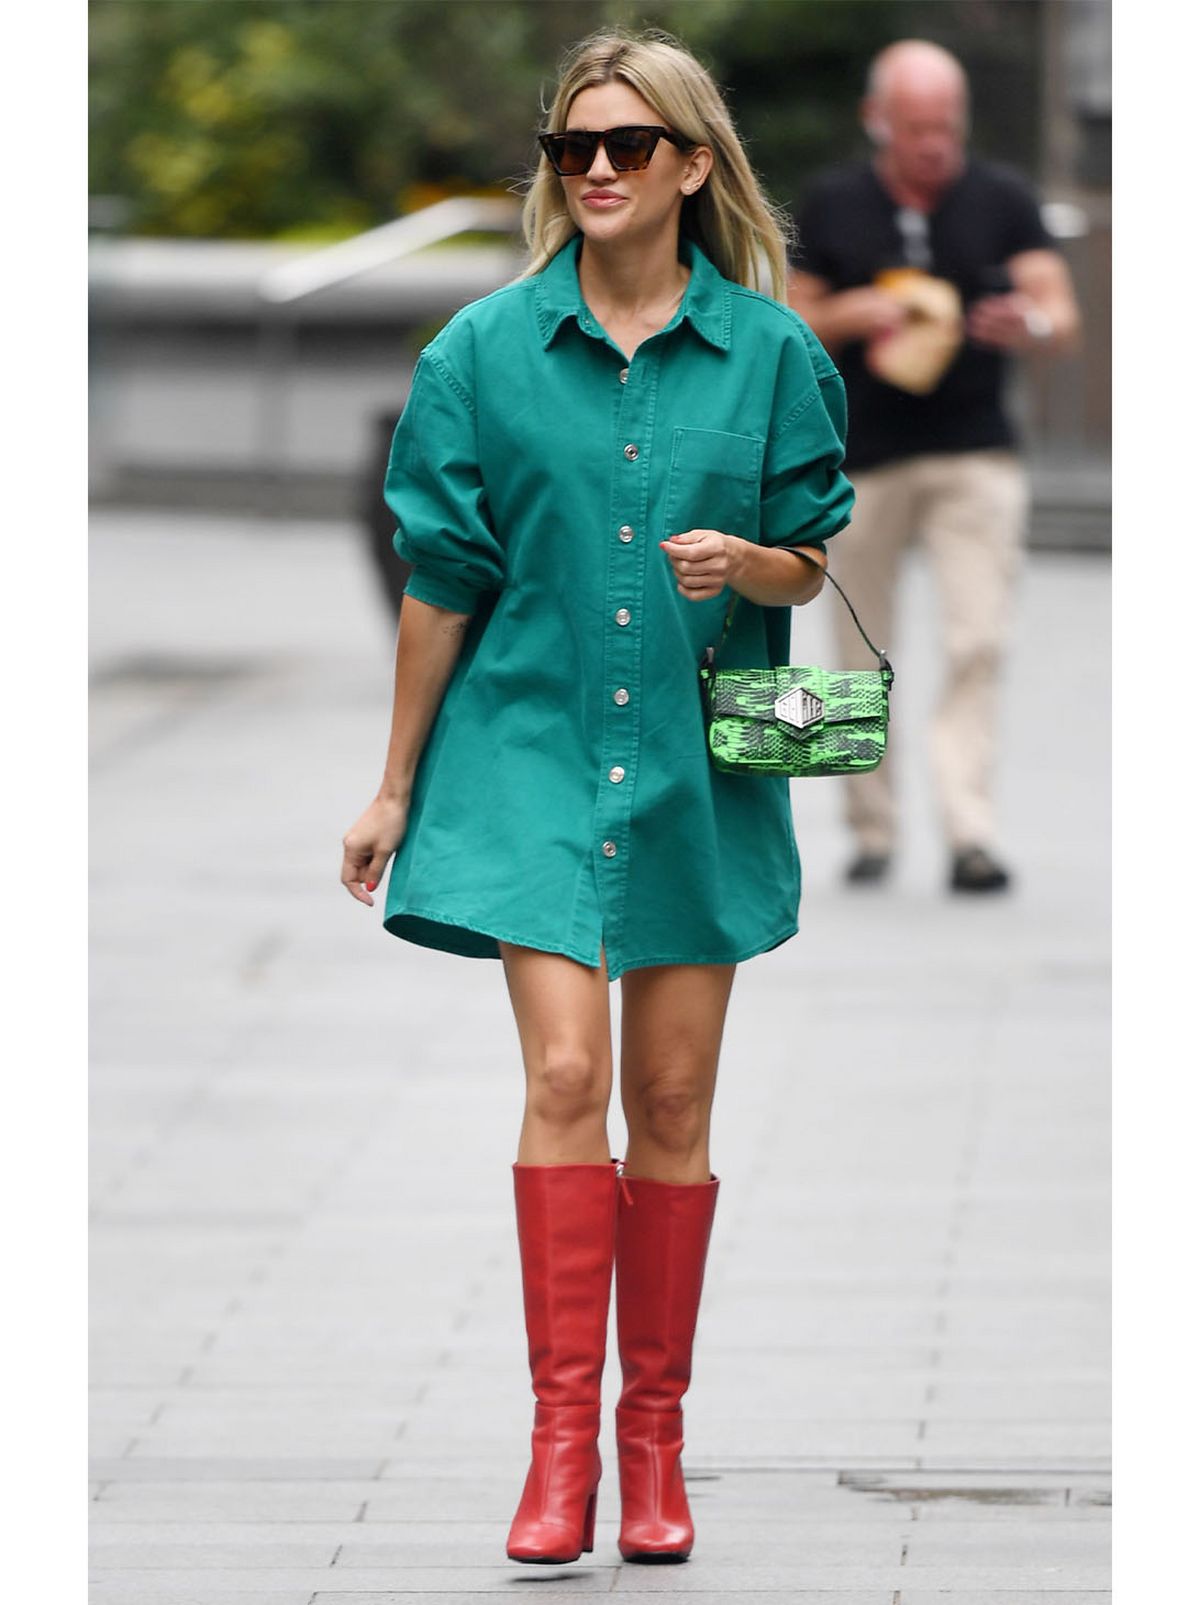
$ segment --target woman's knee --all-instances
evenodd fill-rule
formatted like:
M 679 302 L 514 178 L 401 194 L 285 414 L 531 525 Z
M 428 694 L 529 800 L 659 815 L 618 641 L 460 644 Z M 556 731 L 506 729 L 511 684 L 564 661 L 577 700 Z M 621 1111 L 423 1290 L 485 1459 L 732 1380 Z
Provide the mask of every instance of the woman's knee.
M 545 1049 L 532 1064 L 527 1065 L 527 1108 L 530 1115 L 549 1126 L 572 1126 L 606 1114 L 611 1090 L 611 1070 L 608 1062 L 585 1047 L 564 1045 Z
M 684 1073 L 665 1072 L 640 1081 L 625 1091 L 624 1101 L 627 1124 L 662 1150 L 685 1155 L 707 1139 L 712 1099 L 707 1079 Z

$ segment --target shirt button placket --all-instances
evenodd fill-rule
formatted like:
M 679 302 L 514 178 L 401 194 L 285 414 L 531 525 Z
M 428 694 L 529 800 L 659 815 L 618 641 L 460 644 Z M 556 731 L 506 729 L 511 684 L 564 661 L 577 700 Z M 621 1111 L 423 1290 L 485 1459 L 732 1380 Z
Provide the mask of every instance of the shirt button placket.
M 628 857 L 625 847 L 633 785 L 624 784 L 637 754 L 637 733 L 640 722 L 638 618 L 641 606 L 644 553 L 636 535 L 645 515 L 647 471 L 646 408 L 648 391 L 643 377 L 636 386 L 629 385 L 629 367 L 622 367 L 617 376 L 622 387 L 616 448 L 622 454 L 614 484 L 613 525 L 617 539 L 609 549 L 604 661 L 608 678 L 604 745 L 597 815 L 597 849 L 603 866 L 600 893 L 606 929 L 605 939 L 619 954 L 621 934 L 612 927 L 618 922 L 624 899 L 624 878 Z

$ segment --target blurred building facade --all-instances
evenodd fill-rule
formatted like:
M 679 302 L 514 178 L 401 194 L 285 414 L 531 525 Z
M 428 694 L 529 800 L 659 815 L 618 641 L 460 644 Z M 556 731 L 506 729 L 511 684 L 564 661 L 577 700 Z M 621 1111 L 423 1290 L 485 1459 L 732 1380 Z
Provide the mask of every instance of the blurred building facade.
M 522 261 L 515 234 L 489 245 L 444 245 L 331 285 L 286 306 L 271 305 L 262 290 L 279 265 L 308 255 L 306 247 L 254 242 L 127 239 L 119 234 L 119 212 L 98 205 L 91 251 L 92 414 L 91 481 L 97 501 L 321 517 L 360 516 L 366 476 L 376 473 L 380 419 L 400 411 L 418 348 L 455 309 L 512 278 Z M 971 69 L 977 104 L 1011 95 L 1014 82 L 1024 84 L 1036 127 L 1021 156 L 1044 196 L 1047 220 L 1071 266 L 1085 319 L 1084 349 L 1073 359 L 1021 365 L 1014 384 L 1014 404 L 1028 448 L 1036 495 L 1032 540 L 1041 546 L 1102 548 L 1109 543 L 1111 412 L 1111 25 L 1109 0 L 1028 0 L 1032 59 L 974 71 L 971 36 L 939 35 Z M 846 95 L 856 100 L 862 85 L 848 81 Z
M 1067 237 L 1060 240 L 1075 281 L 1084 318 L 1084 341 L 1078 357 L 1031 366 L 1025 375 L 1025 426 L 1044 480 L 1047 469 L 1080 477 L 1076 499 L 1098 490 L 1097 464 L 1108 461 L 1111 452 L 1112 266 L 1111 146 L 1112 132 L 1111 10 L 1108 0 L 1051 0 L 1042 7 L 1040 187 L 1056 206 L 1074 209 L 1063 214 Z

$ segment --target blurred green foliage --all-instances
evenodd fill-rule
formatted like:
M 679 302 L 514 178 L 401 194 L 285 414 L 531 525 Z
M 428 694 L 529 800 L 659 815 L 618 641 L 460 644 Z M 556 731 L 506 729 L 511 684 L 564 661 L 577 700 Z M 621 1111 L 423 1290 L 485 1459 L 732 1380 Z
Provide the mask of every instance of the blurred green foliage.
M 861 149 L 855 113 L 868 61 L 891 39 L 917 34 L 946 44 L 963 58 L 976 87 L 976 141 L 1027 167 L 1036 160 L 1038 0 L 640 0 L 314 0 L 91 0 L 90 186 L 93 194 L 121 197 L 130 232 L 168 236 L 336 239 L 453 192 L 511 188 L 523 180 L 535 155 L 532 133 L 553 90 L 557 62 L 567 45 L 605 23 L 660 26 L 676 34 L 715 70 L 757 166 L 776 200 L 792 201 L 813 169 Z

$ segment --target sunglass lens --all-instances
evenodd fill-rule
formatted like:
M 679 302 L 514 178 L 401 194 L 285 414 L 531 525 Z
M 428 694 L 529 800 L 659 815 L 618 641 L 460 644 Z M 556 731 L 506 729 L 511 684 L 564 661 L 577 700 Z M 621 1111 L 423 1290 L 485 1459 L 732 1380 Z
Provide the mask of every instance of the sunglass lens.
M 657 140 L 657 135 L 640 129 L 629 128 L 611 131 L 605 142 L 607 152 L 614 167 L 620 171 L 634 171 L 646 167 L 651 159 Z
M 598 142 L 597 137 L 584 133 L 567 133 L 551 137 L 547 142 L 549 155 L 552 163 L 560 174 L 577 175 L 588 172 L 592 164 Z

